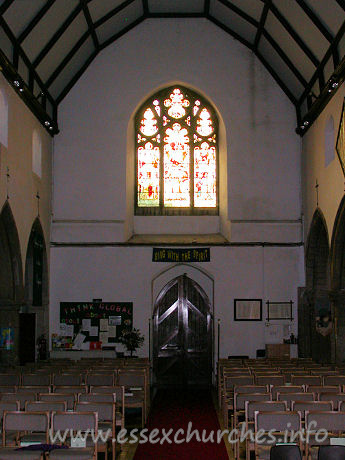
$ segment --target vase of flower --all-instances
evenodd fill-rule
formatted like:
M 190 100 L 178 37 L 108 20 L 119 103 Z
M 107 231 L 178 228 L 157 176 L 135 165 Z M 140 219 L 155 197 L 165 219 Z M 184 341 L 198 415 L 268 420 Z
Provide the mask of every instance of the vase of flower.
M 121 334 L 119 341 L 124 344 L 124 345 L 129 353 L 130 351 L 130 356 L 133 357 L 133 352 L 135 351 L 142 346 L 144 341 L 144 337 L 141 333 L 139 329 L 134 328 L 132 329 L 124 329 Z

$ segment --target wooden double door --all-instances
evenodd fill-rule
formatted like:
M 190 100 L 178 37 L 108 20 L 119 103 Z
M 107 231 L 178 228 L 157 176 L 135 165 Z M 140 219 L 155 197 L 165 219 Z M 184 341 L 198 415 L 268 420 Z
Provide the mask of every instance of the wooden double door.
M 153 319 L 153 365 L 155 384 L 159 386 L 184 386 L 188 385 L 207 386 L 212 385 L 213 321 L 209 300 L 203 289 L 194 281 L 185 275 L 181 275 L 168 283 L 159 294 L 155 305 Z

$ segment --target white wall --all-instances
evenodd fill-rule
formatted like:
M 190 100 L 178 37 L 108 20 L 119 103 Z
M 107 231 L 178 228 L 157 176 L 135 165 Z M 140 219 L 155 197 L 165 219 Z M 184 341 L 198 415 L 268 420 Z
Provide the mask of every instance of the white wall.
M 140 327 L 148 337 L 148 320 L 152 309 L 151 282 L 169 264 L 152 263 L 152 246 L 129 246 L 124 243 L 136 227 L 132 213 L 134 184 L 133 117 L 136 109 L 151 93 L 165 85 L 179 82 L 201 92 L 215 107 L 221 120 L 220 149 L 222 222 L 212 223 L 213 232 L 221 230 L 234 243 L 260 242 L 297 243 L 301 241 L 300 206 L 300 138 L 295 134 L 296 114 L 293 106 L 252 52 L 205 19 L 161 19 L 145 21 L 106 49 L 97 57 L 60 105 L 59 112 L 60 134 L 54 138 L 54 194 L 52 240 L 56 243 L 99 243 L 105 247 L 54 247 L 51 251 L 51 332 L 58 332 L 59 301 L 80 301 L 101 298 L 105 301 L 134 301 L 134 327 Z M 274 301 L 296 300 L 297 287 L 303 284 L 303 249 L 299 247 L 276 247 L 250 246 L 246 247 L 211 247 L 211 263 L 201 264 L 214 280 L 214 301 L 215 319 L 221 318 L 221 354 L 249 354 L 255 357 L 255 350 L 265 345 L 265 323 L 233 323 L 233 298 L 251 297 Z M 172 226 L 168 216 L 164 220 L 165 228 L 173 228 L 176 233 L 187 233 L 183 216 Z M 188 232 L 205 232 L 201 225 L 202 217 L 188 219 Z M 147 218 L 136 226 L 143 233 L 154 233 L 154 219 Z M 231 233 L 226 231 L 228 219 L 231 223 Z M 147 341 L 141 353 L 148 354 Z
M 179 265 L 152 262 L 152 247 L 120 247 L 79 248 L 73 247 L 51 248 L 51 262 L 52 268 L 50 329 L 51 333 L 59 333 L 59 314 L 60 302 L 71 301 L 90 301 L 94 298 L 101 298 L 105 302 L 133 302 L 134 312 L 133 317 L 134 327 L 139 327 L 145 336 L 144 348 L 140 350 L 140 355 L 148 355 L 148 321 L 152 314 L 153 306 L 159 291 L 152 282 L 163 270 L 172 269 L 163 276 L 168 280 L 173 279 L 179 274 L 185 273 L 202 285 L 209 297 L 214 313 L 216 334 L 218 317 L 221 321 L 220 352 L 223 357 L 233 354 L 247 354 L 255 358 L 256 349 L 264 348 L 266 331 L 265 320 L 267 316 L 266 301 L 294 301 L 294 321 L 291 329 L 296 335 L 296 314 L 297 290 L 301 277 L 301 263 L 303 259 L 303 250 L 299 247 L 292 248 L 234 247 L 211 247 L 211 261 L 207 263 Z M 235 298 L 263 298 L 263 320 L 259 322 L 234 322 L 233 307 Z M 206 271 L 213 281 L 208 280 L 193 267 Z M 283 338 L 281 333 L 278 340 Z

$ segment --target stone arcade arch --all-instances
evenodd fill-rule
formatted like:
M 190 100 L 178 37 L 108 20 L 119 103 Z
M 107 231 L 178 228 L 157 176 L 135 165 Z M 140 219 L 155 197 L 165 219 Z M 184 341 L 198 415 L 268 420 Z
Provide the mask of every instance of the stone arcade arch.
M 6 351 L 2 350 L 2 361 L 12 363 L 18 351 L 19 321 L 18 311 L 23 304 L 24 298 L 23 280 L 21 255 L 19 239 L 17 229 L 9 203 L 6 202 L 0 214 L 0 258 L 1 262 L 0 267 L 0 327 L 5 328 L 12 327 L 14 332 L 14 346 L 12 350 Z
M 345 256 L 345 196 L 341 202 L 338 210 L 333 230 L 332 238 L 331 253 L 331 298 L 333 306 L 334 321 L 335 327 L 334 326 L 335 332 L 334 338 L 335 342 L 335 355 L 334 357 L 336 362 L 343 362 L 345 355 Z
M 319 362 L 329 362 L 332 351 L 332 328 L 329 322 L 327 322 L 327 316 L 330 312 L 329 283 L 329 241 L 326 223 L 323 215 L 320 209 L 317 209 L 314 214 L 310 228 L 307 242 L 306 255 L 306 289 L 304 293 L 303 300 L 300 305 L 299 318 L 299 326 L 300 352 L 301 356 L 310 357 Z M 326 318 L 326 322 L 322 321 Z

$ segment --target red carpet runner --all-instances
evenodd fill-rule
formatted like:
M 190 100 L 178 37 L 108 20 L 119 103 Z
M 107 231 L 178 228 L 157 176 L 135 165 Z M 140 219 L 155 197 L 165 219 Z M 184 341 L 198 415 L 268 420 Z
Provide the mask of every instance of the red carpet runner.
M 133 460 L 229 460 L 223 439 L 219 444 L 217 440 L 217 432 L 220 428 L 216 412 L 214 408 L 210 392 L 205 390 L 190 390 L 185 392 L 181 390 L 165 390 L 159 392 L 154 400 L 146 428 L 148 429 L 146 436 L 149 436 L 156 427 L 159 431 L 155 438 L 163 441 L 162 429 L 165 429 L 167 434 L 170 429 L 174 429 L 169 437 L 171 444 L 165 440 L 161 445 L 159 441 L 155 444 L 148 442 L 139 444 Z M 194 430 L 198 430 L 201 442 L 197 442 L 195 434 L 187 444 L 186 440 L 188 433 L 188 422 L 192 422 L 190 433 Z M 178 429 L 184 430 L 178 433 L 176 440 L 185 440 L 180 444 L 175 444 L 174 439 Z M 203 429 L 205 431 L 204 438 L 211 439 L 206 442 L 202 442 Z M 209 437 L 213 430 L 213 440 Z

